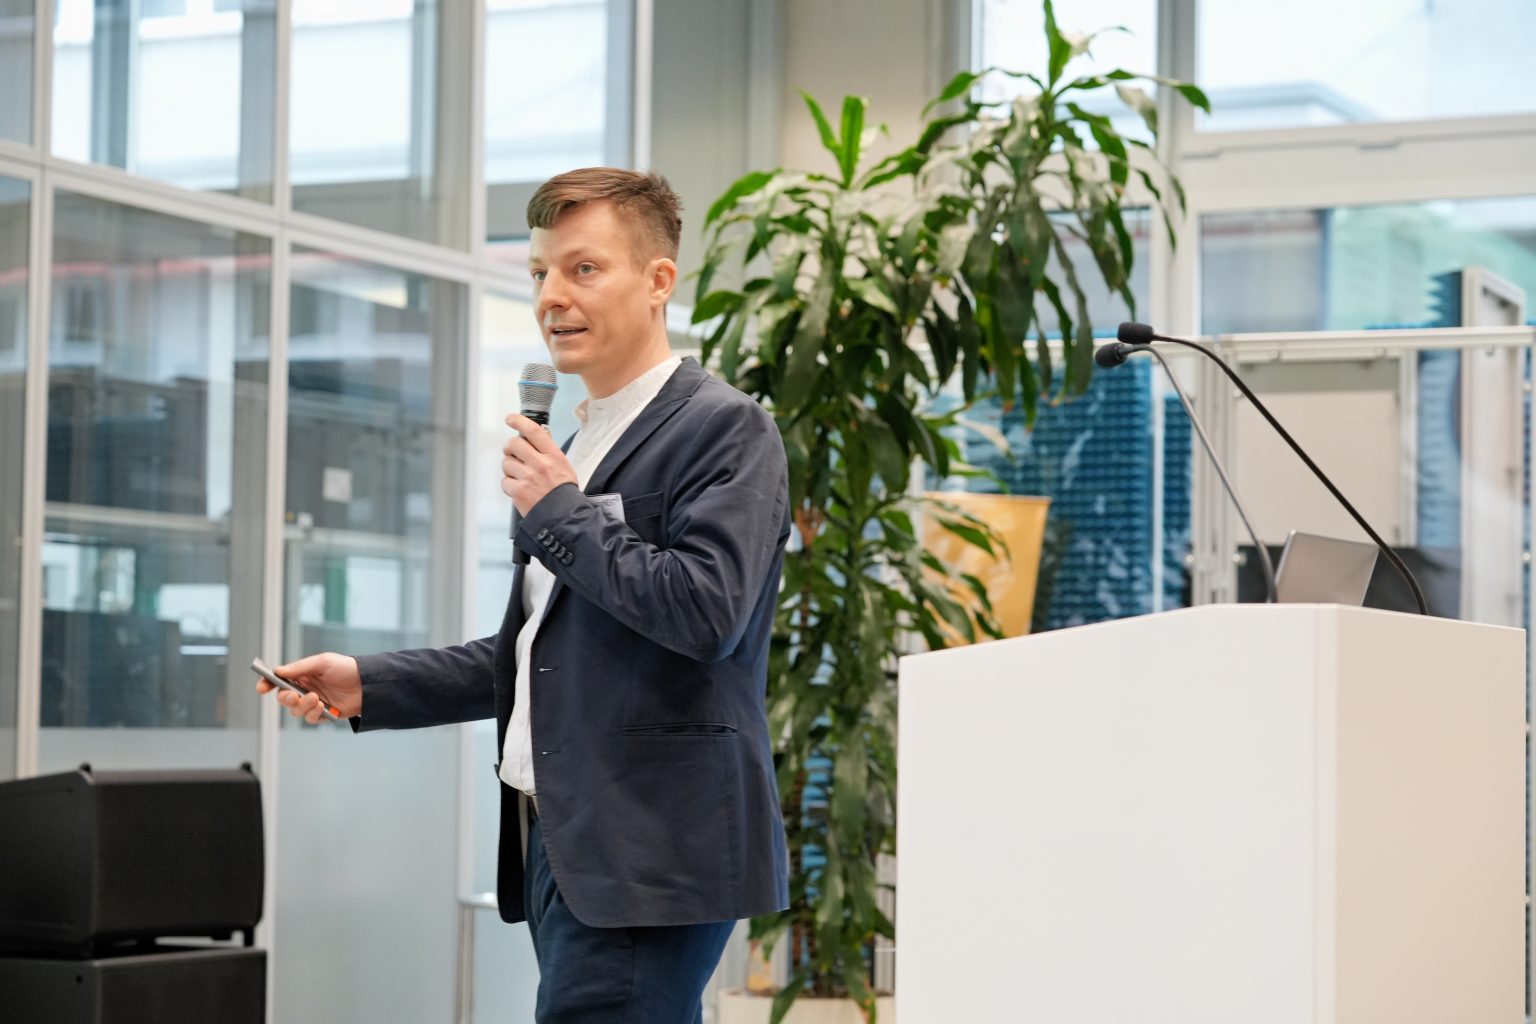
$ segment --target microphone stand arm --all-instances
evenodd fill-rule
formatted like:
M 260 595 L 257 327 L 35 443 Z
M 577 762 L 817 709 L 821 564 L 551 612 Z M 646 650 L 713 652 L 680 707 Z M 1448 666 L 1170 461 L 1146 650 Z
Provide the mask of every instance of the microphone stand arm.
M 1305 451 L 1276 419 L 1262 402 L 1228 364 L 1208 347 L 1186 340 L 1153 334 L 1155 340 L 1184 346 L 1210 357 L 1344 508 L 1378 547 L 1410 587 L 1420 615 L 1429 615 L 1426 599 L 1417 581 L 1398 555 L 1364 518 Z
M 1260 540 L 1250 519 L 1212 444 L 1202 426 L 1185 391 L 1181 386 L 1166 358 L 1151 345 L 1133 347 L 1131 351 L 1145 351 L 1158 360 L 1175 391 L 1199 439 L 1204 446 L 1243 523 L 1249 534 L 1259 558 L 1264 577 L 1267 603 L 1276 603 L 1278 599 L 1274 567 L 1267 546 Z

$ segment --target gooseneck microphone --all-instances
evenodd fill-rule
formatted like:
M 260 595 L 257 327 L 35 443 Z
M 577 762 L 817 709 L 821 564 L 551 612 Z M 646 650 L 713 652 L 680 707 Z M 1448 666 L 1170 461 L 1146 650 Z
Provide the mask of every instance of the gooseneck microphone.
M 1120 341 L 1137 349 L 1150 346 L 1154 340 L 1180 345 L 1194 350 L 1213 360 L 1246 398 L 1372 540 L 1410 587 L 1420 615 L 1429 615 L 1427 603 L 1419 584 L 1407 566 L 1306 452 L 1292 437 L 1230 366 L 1208 347 L 1188 340 L 1158 334 L 1146 323 L 1126 322 L 1121 324 L 1117 335 Z
M 539 363 L 530 363 L 523 366 L 518 384 L 519 395 L 522 415 L 547 428 L 549 420 L 549 413 L 557 388 L 555 371 L 551 365 Z M 530 561 L 528 553 L 514 545 L 513 564 L 526 564 Z M 521 517 L 514 504 L 512 514 L 510 536 L 514 542 Z
M 1099 348 L 1095 354 L 1095 362 L 1102 368 L 1108 369 L 1122 365 L 1133 354 L 1144 351 L 1156 358 L 1174 389 L 1197 435 L 1205 449 L 1252 540 L 1260 561 L 1265 582 L 1267 603 L 1276 603 L 1278 598 L 1274 568 L 1267 547 L 1261 543 L 1241 500 L 1193 408 L 1192 404 L 1167 361 L 1156 349 L 1123 342 L 1116 342 Z

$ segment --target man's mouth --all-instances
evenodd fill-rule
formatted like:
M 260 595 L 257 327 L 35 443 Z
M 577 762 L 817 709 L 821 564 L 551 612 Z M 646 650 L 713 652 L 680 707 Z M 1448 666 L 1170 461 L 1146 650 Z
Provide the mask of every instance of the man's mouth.
M 559 326 L 551 328 L 551 336 L 559 338 L 564 338 L 585 332 L 586 328 L 581 327 Z

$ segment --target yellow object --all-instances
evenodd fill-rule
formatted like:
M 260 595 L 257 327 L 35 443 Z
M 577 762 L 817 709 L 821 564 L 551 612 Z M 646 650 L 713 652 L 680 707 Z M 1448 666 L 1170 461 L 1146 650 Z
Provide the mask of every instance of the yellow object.
M 987 524 L 1007 548 L 996 559 L 949 531 L 934 520 L 935 515 L 944 515 L 942 508 L 928 508 L 922 540 L 926 549 L 952 569 L 946 584 L 952 596 L 968 610 L 976 608 L 976 597 L 960 576 L 966 573 L 982 580 L 993 607 L 994 618 L 1006 637 L 1019 636 L 1029 633 L 1046 522 L 1050 501 L 1048 497 L 1020 496 L 961 492 L 928 492 L 924 496 L 949 505 Z M 964 639 L 946 624 L 943 628 L 955 645 L 964 643 Z M 977 639 L 987 638 L 978 630 Z

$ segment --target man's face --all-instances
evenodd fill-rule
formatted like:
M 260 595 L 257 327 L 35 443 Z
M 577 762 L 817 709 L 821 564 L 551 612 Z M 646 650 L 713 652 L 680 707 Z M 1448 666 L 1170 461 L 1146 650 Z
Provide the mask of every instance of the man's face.
M 563 213 L 550 228 L 532 230 L 529 268 L 535 288 L 535 312 L 554 365 L 560 372 L 600 378 L 620 370 L 652 342 L 652 317 L 670 294 L 670 278 L 657 272 L 658 264 L 672 262 L 663 258 L 646 260 L 637 255 L 635 236 L 610 202 L 596 202 Z

